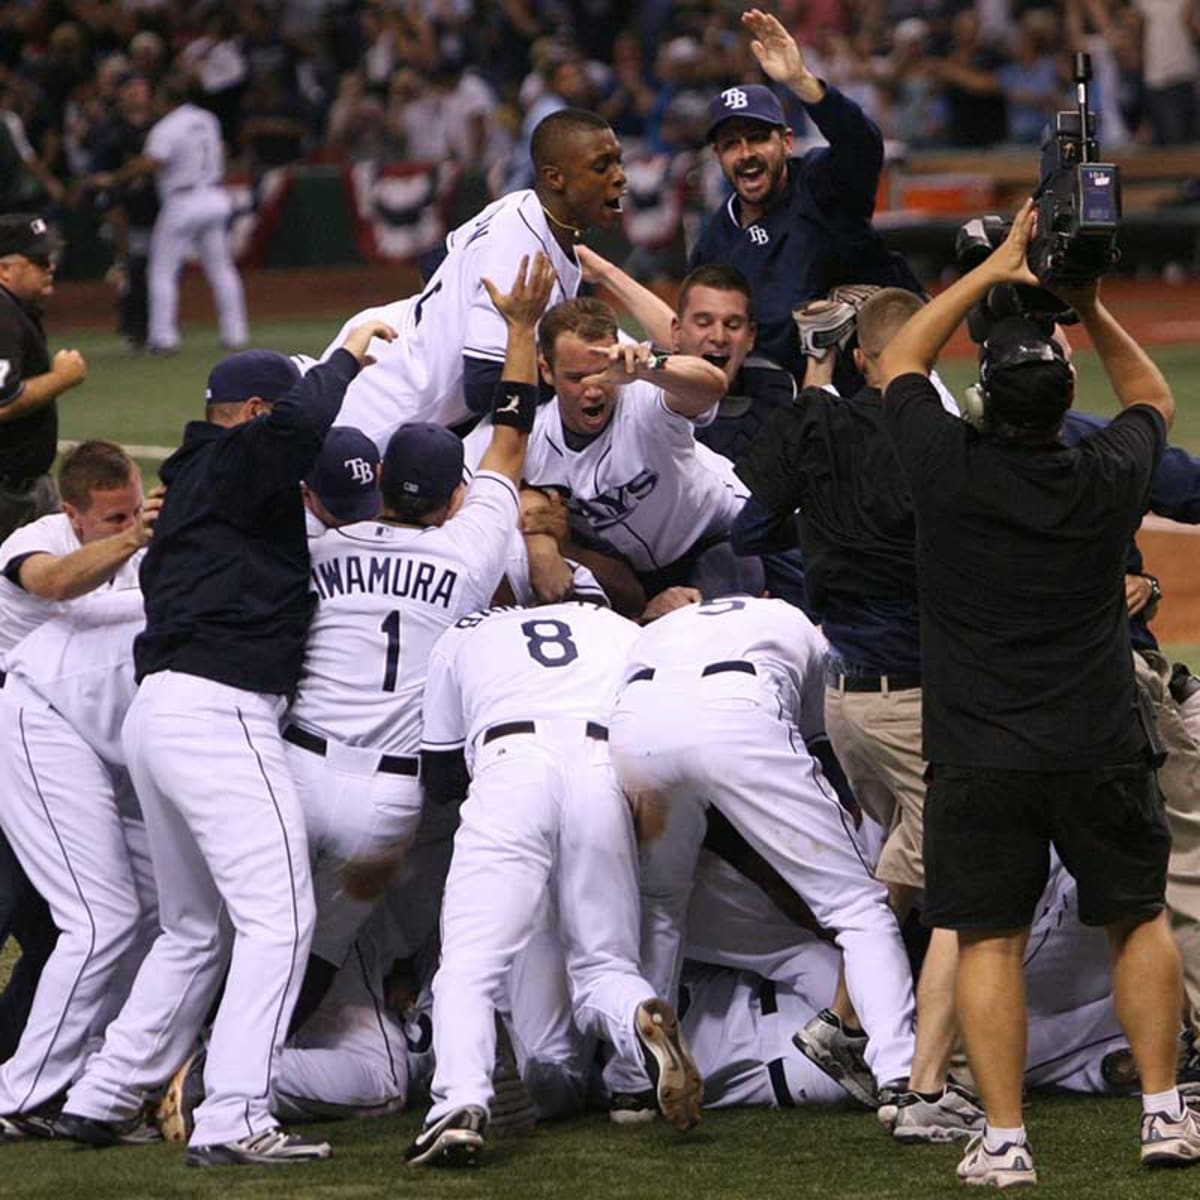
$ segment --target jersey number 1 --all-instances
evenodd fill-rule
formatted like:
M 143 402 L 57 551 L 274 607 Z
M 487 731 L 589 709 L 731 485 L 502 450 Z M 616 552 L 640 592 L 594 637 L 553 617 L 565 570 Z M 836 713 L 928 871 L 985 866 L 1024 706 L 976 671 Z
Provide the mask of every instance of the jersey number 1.
M 382 690 L 393 693 L 396 689 L 401 646 L 400 635 L 400 610 L 394 610 L 388 614 L 381 624 L 381 630 L 387 637 L 387 645 Z

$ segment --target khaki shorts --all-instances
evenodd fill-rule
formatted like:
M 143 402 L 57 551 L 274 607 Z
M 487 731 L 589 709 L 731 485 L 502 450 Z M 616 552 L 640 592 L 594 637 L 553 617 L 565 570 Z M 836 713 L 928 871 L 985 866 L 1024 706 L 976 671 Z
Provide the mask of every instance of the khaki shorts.
M 844 692 L 834 686 L 826 686 L 826 730 L 856 799 L 865 812 L 889 831 L 875 873 L 886 883 L 920 888 L 924 886 L 922 851 L 926 763 L 922 757 L 921 688 L 885 692 Z

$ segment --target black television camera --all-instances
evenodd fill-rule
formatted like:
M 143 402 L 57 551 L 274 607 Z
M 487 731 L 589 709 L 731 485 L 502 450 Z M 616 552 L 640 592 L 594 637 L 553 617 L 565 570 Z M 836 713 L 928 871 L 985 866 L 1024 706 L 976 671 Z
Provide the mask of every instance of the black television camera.
M 1049 290 L 1055 285 L 1078 286 L 1101 277 L 1117 260 L 1116 233 L 1121 211 L 1118 167 L 1094 161 L 1100 150 L 1094 136 L 1095 118 L 1087 109 L 1087 83 L 1092 74 L 1089 55 L 1078 52 L 1073 58 L 1079 110 L 1058 113 L 1054 130 L 1048 133 L 1042 148 L 1040 184 L 1034 195 L 1038 216 L 1037 229 L 1027 249 L 1027 263 L 1043 286 L 1012 284 L 995 287 L 967 317 L 972 340 L 982 344 L 992 323 L 1005 317 L 1022 316 L 1042 326 L 1049 337 L 1055 323 L 1070 324 L 1078 320 L 1072 309 Z M 956 260 L 963 271 L 971 270 L 1004 241 L 1011 222 L 991 214 L 964 223 L 956 238 Z M 1087 139 L 1079 132 L 1086 127 Z
M 1119 169 L 1112 163 L 1098 162 L 1099 146 L 1095 136 L 1095 117 L 1088 109 L 1088 82 L 1091 77 L 1090 56 L 1082 52 L 1074 54 L 1073 71 L 1079 105 L 1075 111 L 1058 112 L 1054 130 L 1043 141 L 1040 184 L 1034 196 L 1038 217 L 1037 229 L 1027 251 L 1028 265 L 1044 286 L 1078 286 L 1100 278 L 1117 261 L 1116 234 L 1121 215 Z

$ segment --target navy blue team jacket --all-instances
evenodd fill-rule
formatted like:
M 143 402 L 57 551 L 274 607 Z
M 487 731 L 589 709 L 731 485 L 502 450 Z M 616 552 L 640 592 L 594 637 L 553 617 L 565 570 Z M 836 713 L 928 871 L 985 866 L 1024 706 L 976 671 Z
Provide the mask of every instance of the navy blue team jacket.
M 134 645 L 137 678 L 168 669 L 206 678 L 248 691 L 287 695 L 298 681 L 313 603 L 309 588 L 309 559 L 300 481 L 309 470 L 360 366 L 352 354 L 341 348 L 325 363 L 315 366 L 262 418 L 228 429 L 206 421 L 188 422 L 181 447 L 165 461 L 159 475 L 167 488 L 166 499 L 140 572 L 148 624 Z
M 708 220 L 692 253 L 689 268 L 716 262 L 738 267 L 752 283 L 757 323 L 756 352 L 781 364 L 802 381 L 805 366 L 791 312 L 799 302 L 824 296 L 837 284 L 866 283 L 902 287 L 921 294 L 922 288 L 902 256 L 889 251 L 871 222 L 883 159 L 883 140 L 880 131 L 858 105 L 827 84 L 824 99 L 804 108 L 830 144 L 789 161 L 786 191 L 758 222 L 742 230 L 738 218 L 740 202 L 735 194 Z

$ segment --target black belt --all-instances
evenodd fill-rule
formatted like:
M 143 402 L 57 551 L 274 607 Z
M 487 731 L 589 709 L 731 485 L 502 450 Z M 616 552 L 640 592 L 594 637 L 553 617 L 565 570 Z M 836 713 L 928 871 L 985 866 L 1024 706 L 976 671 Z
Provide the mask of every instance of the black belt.
M 882 693 L 885 689 L 889 692 L 916 689 L 922 686 L 921 675 L 911 673 L 896 673 L 881 675 L 844 675 L 830 672 L 826 678 L 831 687 L 849 693 Z
M 289 724 L 282 731 L 282 739 L 322 757 L 327 755 L 328 743 L 326 739 L 293 724 Z M 416 777 L 419 773 L 419 758 L 412 756 L 381 755 L 376 769 L 378 773 Z
M 6 672 L 0 669 L 0 689 L 3 689 L 4 685 L 6 681 Z
M 758 674 L 753 663 L 743 660 L 724 660 L 706 665 L 700 672 L 701 677 L 706 677 L 722 673 L 733 672 L 754 675 Z M 654 680 L 657 671 L 653 668 L 643 668 L 631 675 L 628 682 Z
M 502 723 L 488 728 L 483 735 L 481 744 L 485 745 L 500 738 L 520 734 L 532 734 L 536 732 L 536 725 L 534 721 L 525 720 Z M 585 727 L 585 736 L 593 740 L 608 741 L 608 730 L 604 725 L 588 720 Z

